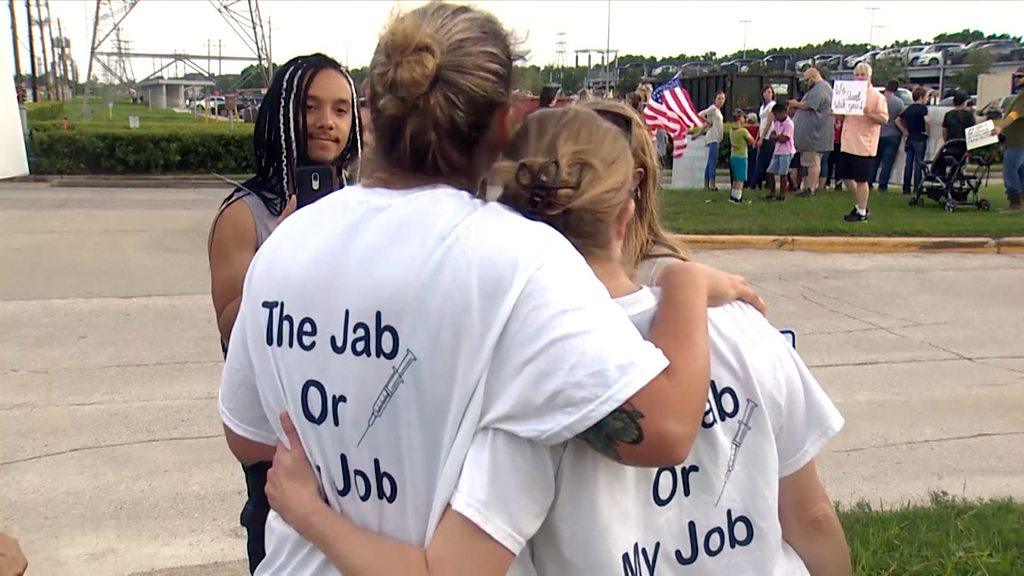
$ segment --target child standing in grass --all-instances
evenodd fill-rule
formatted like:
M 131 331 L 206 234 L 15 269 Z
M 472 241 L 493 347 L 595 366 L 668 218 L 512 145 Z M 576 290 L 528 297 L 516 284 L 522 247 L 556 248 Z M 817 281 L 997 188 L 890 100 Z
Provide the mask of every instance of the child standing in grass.
M 793 120 L 789 117 L 786 104 L 777 103 L 772 111 L 774 120 L 768 134 L 768 138 L 774 141 L 775 145 L 772 159 L 768 169 L 769 193 L 764 199 L 768 200 L 785 200 L 787 189 L 786 176 L 795 153 L 795 146 L 793 142 L 794 128 Z M 779 180 L 779 191 L 776 193 L 776 179 Z
M 742 195 L 744 183 L 748 170 L 748 146 L 752 145 L 754 140 L 745 124 L 745 116 L 742 109 L 736 108 L 733 113 L 733 123 L 730 129 L 729 138 L 731 150 L 730 157 L 730 164 L 732 176 L 730 201 L 734 203 L 742 203 Z

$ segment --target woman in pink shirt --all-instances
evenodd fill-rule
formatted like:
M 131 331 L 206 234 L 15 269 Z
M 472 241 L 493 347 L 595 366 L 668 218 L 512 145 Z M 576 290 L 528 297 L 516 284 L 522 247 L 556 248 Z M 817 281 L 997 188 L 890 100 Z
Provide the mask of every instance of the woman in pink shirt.
M 872 67 L 863 61 L 854 68 L 855 80 L 868 82 L 867 96 L 863 115 L 845 115 L 843 123 L 840 148 L 841 152 L 837 170 L 837 177 L 844 180 L 848 189 L 854 195 L 855 207 L 843 219 L 848 222 L 862 222 L 867 220 L 870 214 L 867 208 L 870 179 L 879 139 L 881 127 L 888 121 L 888 108 L 884 97 L 871 87 Z

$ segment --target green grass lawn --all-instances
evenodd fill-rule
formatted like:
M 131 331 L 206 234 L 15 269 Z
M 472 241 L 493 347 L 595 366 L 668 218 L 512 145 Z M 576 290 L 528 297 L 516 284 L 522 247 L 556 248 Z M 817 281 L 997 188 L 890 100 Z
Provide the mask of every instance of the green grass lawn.
M 980 196 L 991 201 L 992 210 L 986 213 L 968 205 L 957 209 L 955 213 L 948 213 L 936 202 L 927 199 L 923 206 L 908 206 L 909 197 L 901 194 L 872 192 L 869 203 L 871 219 L 861 223 L 846 223 L 841 218 L 852 209 L 852 200 L 848 192 L 829 190 L 809 199 L 790 197 L 785 202 L 768 202 L 761 200 L 764 191 L 744 191 L 744 204 L 737 205 L 728 201 L 729 191 L 708 191 L 665 188 L 661 193 L 661 220 L 674 232 L 690 234 L 850 236 L 980 236 L 997 238 L 1024 235 L 1024 213 L 1001 214 L 997 211 L 1006 205 L 1004 188 L 995 185 L 982 188 Z
M 140 119 L 140 128 L 132 131 L 147 133 L 188 132 L 205 132 L 226 133 L 235 130 L 252 134 L 253 125 L 236 122 L 233 129 L 226 121 L 164 109 L 151 108 L 143 104 L 133 104 L 129 101 L 115 101 L 113 109 L 109 109 L 106 99 L 92 97 L 89 102 L 90 118 L 83 121 L 82 98 L 77 98 L 63 104 L 63 115 L 67 115 L 71 130 L 96 131 L 130 131 L 128 117 L 137 115 Z M 60 117 L 54 120 L 34 121 L 30 118 L 30 126 L 46 130 L 60 129 Z M 30 112 L 36 107 L 44 107 L 52 104 L 44 102 L 25 105 Z
M 995 576 L 1018 576 L 1024 574 L 1024 506 L 1009 499 L 980 502 L 970 502 L 950 497 L 944 494 L 934 494 L 930 505 L 886 510 L 876 510 L 864 503 L 839 513 L 850 547 L 856 575 L 945 576 L 978 575 Z

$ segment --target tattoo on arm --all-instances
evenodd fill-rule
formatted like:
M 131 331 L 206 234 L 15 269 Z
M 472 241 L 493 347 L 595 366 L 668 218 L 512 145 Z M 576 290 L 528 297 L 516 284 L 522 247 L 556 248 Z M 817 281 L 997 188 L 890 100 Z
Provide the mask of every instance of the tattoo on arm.
M 614 410 L 578 436 L 592 448 L 605 456 L 620 462 L 618 451 L 619 444 L 634 445 L 640 444 L 644 438 L 644 436 L 640 421 L 645 415 L 628 402 Z

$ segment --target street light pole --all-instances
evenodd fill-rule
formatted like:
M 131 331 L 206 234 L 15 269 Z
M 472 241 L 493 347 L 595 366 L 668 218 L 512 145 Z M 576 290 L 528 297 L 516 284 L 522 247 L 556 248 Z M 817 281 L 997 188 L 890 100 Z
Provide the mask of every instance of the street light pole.
M 742 58 L 746 59 L 747 41 L 747 37 L 748 25 L 752 21 L 748 19 L 744 19 L 739 21 L 744 26 L 744 30 Z
M 877 7 L 869 7 L 865 9 L 868 10 L 870 15 L 869 36 L 869 40 L 868 45 L 870 49 L 873 45 L 874 19 L 875 12 L 880 9 Z

